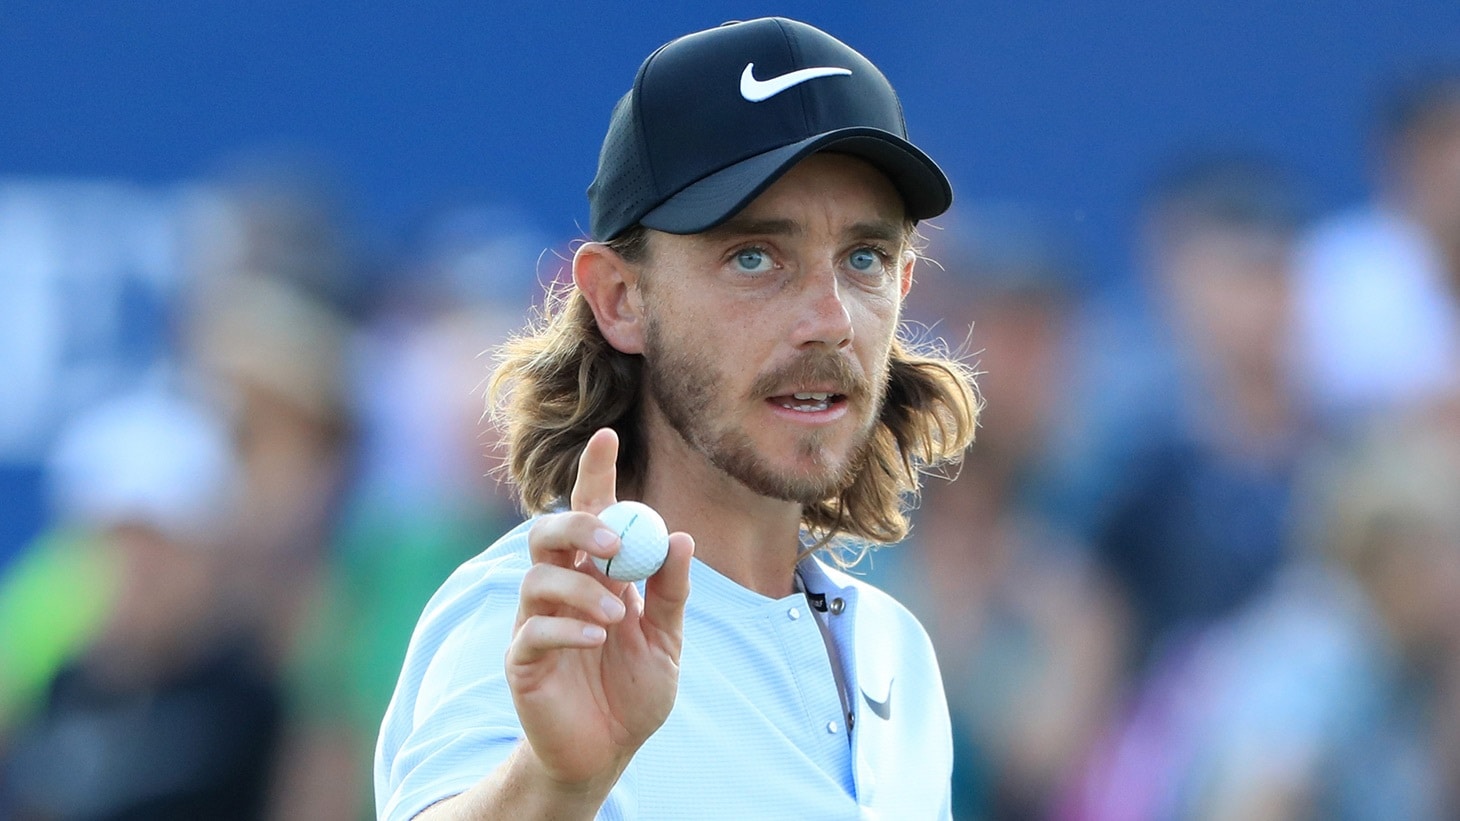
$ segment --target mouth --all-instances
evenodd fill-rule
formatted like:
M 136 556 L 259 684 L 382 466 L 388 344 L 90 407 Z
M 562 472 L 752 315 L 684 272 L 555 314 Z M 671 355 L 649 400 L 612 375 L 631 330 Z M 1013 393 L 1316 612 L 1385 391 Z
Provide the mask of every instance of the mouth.
M 802 413 L 816 413 L 825 412 L 846 403 L 846 396 L 840 393 L 821 391 L 802 391 L 788 394 L 769 397 L 767 401 L 773 404 L 791 411 Z

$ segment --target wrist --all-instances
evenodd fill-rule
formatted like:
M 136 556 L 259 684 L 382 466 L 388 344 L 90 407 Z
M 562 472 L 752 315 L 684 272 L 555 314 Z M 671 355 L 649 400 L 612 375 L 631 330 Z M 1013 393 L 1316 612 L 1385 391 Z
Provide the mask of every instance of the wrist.
M 507 763 L 508 777 L 533 794 L 548 798 L 555 807 L 587 810 L 590 818 L 600 808 L 632 759 L 632 752 L 617 757 L 606 769 L 585 778 L 573 778 L 554 771 L 536 753 L 529 740 L 523 738 Z

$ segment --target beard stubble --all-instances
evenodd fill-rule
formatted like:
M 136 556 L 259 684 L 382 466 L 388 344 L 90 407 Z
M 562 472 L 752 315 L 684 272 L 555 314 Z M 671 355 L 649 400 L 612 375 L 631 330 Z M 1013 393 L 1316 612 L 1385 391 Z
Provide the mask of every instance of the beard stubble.
M 801 474 L 775 470 L 757 451 L 748 431 L 732 426 L 715 427 L 715 411 L 726 403 L 723 393 L 726 381 L 706 355 L 674 350 L 665 340 L 660 324 L 651 320 L 646 327 L 644 372 L 648 396 L 679 436 L 715 467 L 759 495 L 809 506 L 835 497 L 852 484 L 870 446 L 885 392 L 886 363 L 870 380 L 855 369 L 839 352 L 816 349 L 757 377 L 751 388 L 751 396 L 766 396 L 791 384 L 834 384 L 853 409 L 865 413 L 846 458 L 838 465 L 827 451 L 830 432 L 810 431 L 795 444 L 798 460 L 809 460 L 813 468 Z

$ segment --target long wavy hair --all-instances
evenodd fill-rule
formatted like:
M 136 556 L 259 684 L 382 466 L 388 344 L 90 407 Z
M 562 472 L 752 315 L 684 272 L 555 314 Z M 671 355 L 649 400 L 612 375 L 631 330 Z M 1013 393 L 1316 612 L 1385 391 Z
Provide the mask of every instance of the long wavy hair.
M 526 330 L 501 345 L 487 391 L 489 413 L 501 432 L 505 472 L 517 488 L 523 509 L 529 514 L 547 511 L 567 501 L 576 478 L 578 458 L 589 437 L 601 427 L 612 427 L 621 439 L 616 473 L 621 486 L 638 487 L 647 467 L 640 410 L 644 397 L 643 357 L 618 351 L 603 338 L 587 300 L 572 284 L 554 287 L 539 314 Z M 937 341 L 914 340 L 903 326 L 892 345 L 883 407 L 851 483 L 836 496 L 803 506 L 802 523 L 813 540 L 810 550 L 825 547 L 844 534 L 869 543 L 887 544 L 903 540 L 909 529 L 907 510 L 915 504 L 922 474 L 957 463 L 974 437 L 980 404 L 972 370 Z M 638 226 L 608 244 L 627 261 L 637 264 L 647 258 L 647 232 Z

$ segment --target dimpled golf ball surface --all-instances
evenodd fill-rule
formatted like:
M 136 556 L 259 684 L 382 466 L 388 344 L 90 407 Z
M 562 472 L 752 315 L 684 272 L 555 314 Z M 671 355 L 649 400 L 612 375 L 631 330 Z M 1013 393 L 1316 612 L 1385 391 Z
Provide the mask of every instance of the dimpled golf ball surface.
M 591 557 L 598 568 L 610 578 L 622 581 L 635 581 L 646 579 L 662 566 L 668 551 L 668 532 L 662 517 L 648 505 L 633 501 L 624 501 L 613 504 L 597 515 L 599 519 L 619 536 L 621 544 L 618 554 L 610 558 Z

